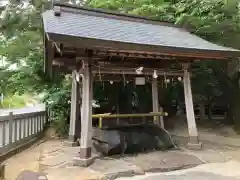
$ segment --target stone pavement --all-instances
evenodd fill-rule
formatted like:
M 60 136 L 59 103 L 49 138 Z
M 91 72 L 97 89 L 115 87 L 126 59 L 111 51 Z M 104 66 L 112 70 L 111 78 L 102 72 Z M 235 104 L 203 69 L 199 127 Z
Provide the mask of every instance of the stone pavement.
M 61 180 L 74 179 L 78 180 L 83 179 L 114 179 L 118 177 L 127 176 L 131 176 L 135 175 L 144 174 L 147 172 L 164 172 L 192 167 L 202 164 L 202 161 L 193 155 L 183 153 L 179 150 L 170 151 L 164 152 L 154 152 L 122 157 L 117 156 L 107 157 L 98 157 L 95 161 L 91 166 L 87 168 L 77 167 L 73 166 L 73 157 L 78 155 L 79 147 L 69 147 L 63 146 L 63 143 L 59 141 L 51 142 L 49 141 L 45 143 L 43 153 L 41 157 L 41 170 L 47 174 L 49 180 L 54 180 L 56 179 Z
M 219 175 L 223 176 L 229 174 L 226 170 L 228 166 L 230 173 L 235 168 L 240 168 L 240 163 L 233 163 L 229 164 L 228 162 L 232 160 L 240 160 L 240 151 L 235 147 L 219 146 L 208 144 L 204 144 L 204 149 L 199 151 L 194 151 L 183 148 L 180 150 L 175 150 L 163 152 L 154 152 L 122 157 L 115 156 L 106 158 L 102 157 L 98 157 L 95 161 L 95 163 L 88 168 L 85 168 L 73 166 L 73 157 L 78 155 L 79 147 L 67 147 L 63 146 L 63 141 L 59 140 L 51 140 L 40 144 L 41 145 L 36 145 L 20 153 L 6 161 L 6 180 L 15 180 L 18 174 L 24 170 L 29 170 L 46 173 L 49 180 L 66 180 L 70 179 L 73 180 L 113 179 L 124 176 L 143 175 L 139 177 L 144 177 L 152 172 L 166 172 L 174 170 L 183 169 L 198 166 L 195 168 L 187 169 L 186 171 L 200 168 L 199 172 L 202 172 L 201 167 L 206 167 L 204 171 L 203 177 L 213 171 L 216 170 L 224 173 Z M 195 172 L 191 173 L 188 173 L 187 177 L 192 177 Z M 170 174 L 172 179 L 176 178 L 174 174 Z M 165 177 L 166 173 L 160 175 Z M 215 177 L 215 179 L 219 179 L 222 177 Z M 184 179 L 185 175 L 181 178 Z

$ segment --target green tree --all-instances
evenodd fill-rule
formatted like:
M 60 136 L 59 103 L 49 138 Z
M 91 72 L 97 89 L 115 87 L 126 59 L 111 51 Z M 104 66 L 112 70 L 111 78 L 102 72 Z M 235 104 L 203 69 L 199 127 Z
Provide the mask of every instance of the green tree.
M 240 17 L 239 0 L 216 0 L 212 1 L 204 0 L 198 0 L 192 1 L 186 0 L 182 0 L 175 4 L 176 10 L 176 23 L 181 25 L 192 29 L 192 32 L 208 40 L 218 44 L 228 46 L 239 49 L 240 47 L 239 40 L 240 42 Z M 207 90 L 205 89 L 200 93 L 205 96 L 213 93 L 212 97 L 222 95 L 223 101 L 226 104 L 228 104 L 229 110 L 228 114 L 229 116 L 229 120 L 233 120 L 236 125 L 240 127 L 240 115 L 239 111 L 240 105 L 239 72 L 235 73 L 234 76 L 230 77 L 226 67 L 227 67 L 227 62 L 221 62 L 213 61 L 209 63 L 202 63 L 202 66 L 205 66 L 205 70 L 197 72 L 201 76 L 208 75 L 212 80 L 206 82 L 200 83 L 203 87 L 211 89 L 211 93 L 206 94 Z M 201 81 L 198 82 L 206 81 L 203 77 Z M 212 87 L 209 87 L 209 83 L 211 83 Z M 198 89 L 199 86 L 195 85 Z M 231 71 L 235 71 L 232 68 Z M 209 73 L 209 69 L 211 70 Z

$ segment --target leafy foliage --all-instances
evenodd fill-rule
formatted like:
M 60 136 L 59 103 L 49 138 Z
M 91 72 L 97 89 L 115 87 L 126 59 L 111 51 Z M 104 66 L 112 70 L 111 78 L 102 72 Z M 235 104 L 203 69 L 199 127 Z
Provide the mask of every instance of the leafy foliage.
M 64 80 L 61 84 L 54 85 L 50 88 L 49 88 L 45 97 L 44 96 L 44 101 L 46 104 L 48 108 L 53 114 L 52 118 L 54 118 L 54 122 L 53 125 L 59 135 L 63 136 L 67 134 L 69 128 L 68 127 L 68 123 L 70 112 L 70 103 L 71 97 L 70 99 L 71 94 L 70 90 L 71 90 L 70 84 L 68 80 Z

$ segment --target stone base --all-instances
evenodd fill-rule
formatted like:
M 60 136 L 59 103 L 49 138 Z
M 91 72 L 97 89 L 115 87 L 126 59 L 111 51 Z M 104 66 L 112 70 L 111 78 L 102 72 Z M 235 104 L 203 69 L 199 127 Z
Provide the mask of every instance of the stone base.
M 189 142 L 187 145 L 188 149 L 197 150 L 201 150 L 202 148 L 202 142 L 194 143 Z
M 94 161 L 93 157 L 87 158 L 89 159 L 84 159 L 79 157 L 75 157 L 73 160 L 73 165 L 76 166 L 87 167 L 93 163 Z
M 79 146 L 79 142 L 77 141 L 71 141 L 67 140 L 69 141 L 64 141 L 64 146 L 73 147 Z

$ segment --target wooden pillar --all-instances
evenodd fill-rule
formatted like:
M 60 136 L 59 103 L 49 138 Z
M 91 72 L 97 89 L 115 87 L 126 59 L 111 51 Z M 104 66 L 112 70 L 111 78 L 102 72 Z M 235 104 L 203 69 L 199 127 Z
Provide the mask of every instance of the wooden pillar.
M 191 148 L 196 149 L 201 148 L 201 144 L 198 139 L 198 134 L 197 127 L 195 119 L 193 102 L 192 95 L 190 77 L 190 72 L 188 71 L 189 67 L 189 64 L 183 64 L 184 72 L 184 76 L 183 80 L 184 86 L 184 92 L 185 100 L 186 112 L 188 128 L 189 136 L 189 140 L 188 147 Z
M 92 144 L 92 94 L 93 80 L 92 78 L 91 63 L 89 58 L 89 62 L 86 58 L 83 62 L 83 67 L 82 88 L 82 108 L 81 129 L 81 133 L 80 152 L 80 156 L 76 158 L 75 159 L 75 164 L 78 165 L 83 166 L 87 166 L 91 164 L 92 162 L 91 150 Z
M 157 78 L 152 78 L 152 100 L 153 112 L 159 112 L 159 109 L 160 111 L 158 100 L 159 102 L 158 93 L 158 89 Z M 163 120 L 162 116 L 160 119 L 159 116 L 155 116 L 157 117 L 154 117 L 154 123 L 160 125 L 163 129 L 164 127 Z
M 72 82 L 71 99 L 71 110 L 70 119 L 69 132 L 69 136 L 67 144 L 70 146 L 76 146 L 77 144 L 76 139 L 77 141 L 77 137 L 79 137 L 77 133 L 81 134 L 80 133 L 80 128 L 81 124 L 80 119 L 80 83 L 81 82 L 77 81 L 76 75 L 77 77 L 77 73 L 75 69 L 72 73 Z

